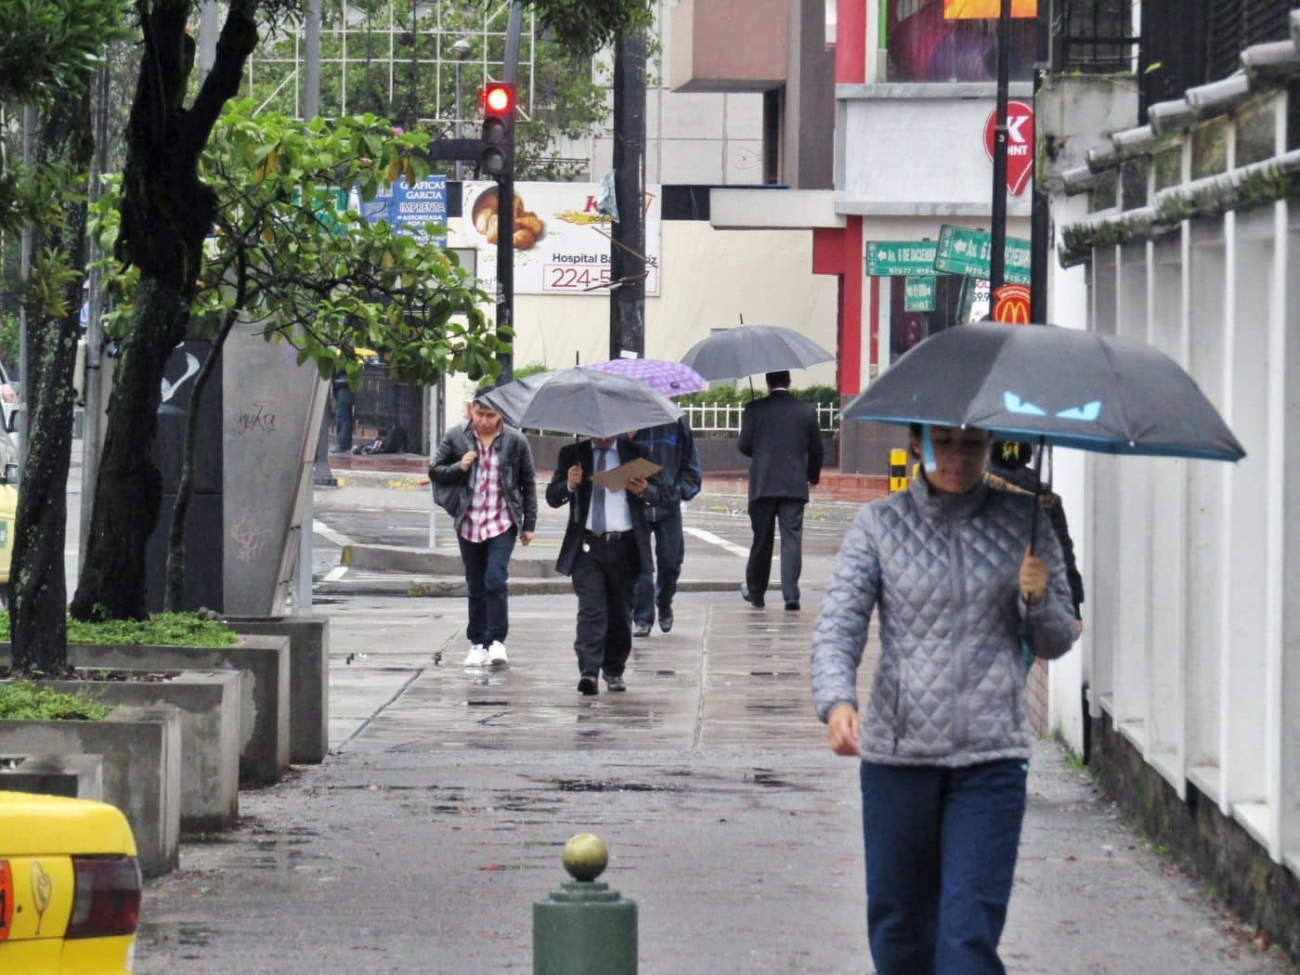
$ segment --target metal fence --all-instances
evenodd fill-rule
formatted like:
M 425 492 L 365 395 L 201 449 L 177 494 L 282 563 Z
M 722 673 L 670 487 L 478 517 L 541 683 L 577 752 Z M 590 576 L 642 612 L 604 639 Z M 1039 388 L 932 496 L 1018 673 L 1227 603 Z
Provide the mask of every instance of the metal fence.
M 679 404 L 695 434 L 738 435 L 744 404 Z M 815 404 L 820 429 L 823 433 L 832 434 L 838 430 L 839 420 L 839 407 L 831 404 Z

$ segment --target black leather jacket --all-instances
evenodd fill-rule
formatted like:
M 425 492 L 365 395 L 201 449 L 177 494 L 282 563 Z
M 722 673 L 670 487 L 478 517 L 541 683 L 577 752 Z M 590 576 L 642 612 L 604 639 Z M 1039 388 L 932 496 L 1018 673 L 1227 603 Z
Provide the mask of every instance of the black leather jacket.
M 530 447 L 524 435 L 514 429 L 503 425 L 494 448 L 497 452 L 502 493 L 513 522 L 520 531 L 535 532 L 538 510 L 535 470 Z M 437 503 L 451 515 L 458 533 L 469 506 L 470 497 L 477 475 L 477 459 L 466 472 L 460 466 L 461 459 L 468 450 L 478 451 L 479 445 L 470 423 L 466 422 L 448 432 L 439 446 L 429 472 Z

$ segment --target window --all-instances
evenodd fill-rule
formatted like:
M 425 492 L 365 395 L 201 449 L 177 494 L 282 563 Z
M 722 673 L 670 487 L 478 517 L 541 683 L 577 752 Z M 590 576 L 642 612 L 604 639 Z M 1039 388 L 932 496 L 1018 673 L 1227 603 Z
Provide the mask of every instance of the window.
M 997 19 L 944 19 L 944 0 L 899 0 L 888 5 L 886 36 L 888 81 L 898 83 L 992 82 L 997 79 Z M 1032 18 L 1016 18 L 1010 24 L 1010 79 L 1031 80 L 1034 60 L 1037 22 Z

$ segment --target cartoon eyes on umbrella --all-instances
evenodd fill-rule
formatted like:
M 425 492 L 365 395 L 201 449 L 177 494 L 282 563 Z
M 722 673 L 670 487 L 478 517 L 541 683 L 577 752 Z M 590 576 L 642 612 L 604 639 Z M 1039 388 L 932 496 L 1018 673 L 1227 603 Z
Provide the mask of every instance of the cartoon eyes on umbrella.
M 1101 411 L 1101 401 L 1092 401 L 1082 406 L 1069 408 L 1055 413 L 1056 418 L 1079 420 L 1090 422 L 1096 421 Z M 1021 400 L 1016 394 L 1006 390 L 1004 394 L 1004 404 L 1008 412 L 1036 416 L 1047 416 L 1046 411 L 1031 402 Z
M 1088 421 L 1096 421 L 1101 411 L 1101 401 L 1091 401 L 1083 406 L 1073 408 L 1058 412 L 1056 416 L 1060 418 Z
M 1008 391 L 1004 393 L 1004 405 L 1009 412 L 1028 415 L 1045 416 L 1045 411 L 1030 402 L 1023 401 L 1015 394 Z

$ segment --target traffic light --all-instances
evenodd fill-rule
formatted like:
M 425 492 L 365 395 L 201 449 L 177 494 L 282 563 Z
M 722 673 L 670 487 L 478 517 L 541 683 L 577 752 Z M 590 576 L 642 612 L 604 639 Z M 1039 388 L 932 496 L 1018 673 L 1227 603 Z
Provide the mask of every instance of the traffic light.
M 479 175 L 494 178 L 509 176 L 512 170 L 516 92 L 514 84 L 494 81 L 485 85 L 481 96 L 484 118 L 478 163 Z

